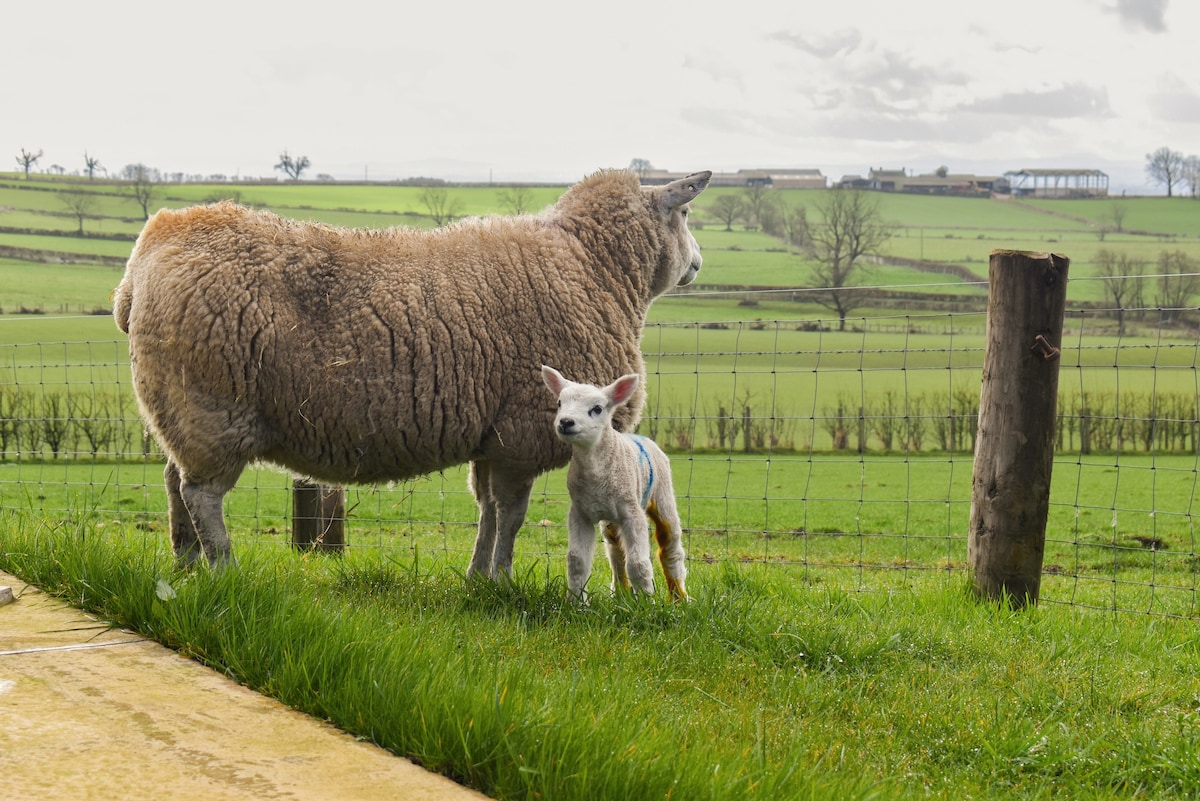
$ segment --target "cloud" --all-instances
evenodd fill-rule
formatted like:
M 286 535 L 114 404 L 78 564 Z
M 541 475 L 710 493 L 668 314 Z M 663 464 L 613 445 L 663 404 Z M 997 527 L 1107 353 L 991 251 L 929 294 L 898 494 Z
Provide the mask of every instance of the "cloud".
M 961 106 L 961 111 L 985 114 L 1014 115 L 1059 118 L 1082 117 L 1106 117 L 1112 115 L 1106 89 L 1091 87 L 1081 83 L 1072 83 L 1058 88 L 1040 91 L 1011 92 L 988 98 L 984 98 Z
M 1147 100 L 1150 109 L 1155 118 L 1167 122 L 1174 123 L 1195 124 L 1200 123 L 1200 93 L 1190 88 L 1173 76 L 1169 76 L 1162 80 L 1162 85 L 1148 95 Z
M 1164 19 L 1169 0 L 1116 0 L 1115 6 L 1105 9 L 1116 14 L 1127 27 L 1136 29 L 1140 28 L 1151 33 L 1167 33 L 1167 27 Z
M 861 45 L 862 39 L 861 33 L 856 30 L 846 29 L 827 34 L 799 34 L 786 31 L 777 31 L 766 35 L 767 40 L 778 42 L 822 59 L 829 58 L 854 51 Z
M 858 30 L 844 29 L 825 34 L 778 31 L 765 35 L 767 41 L 782 45 L 801 60 L 802 67 L 792 67 L 792 73 L 801 85 L 798 90 L 807 96 L 817 98 L 815 105 L 826 108 L 833 102 L 847 103 L 855 107 L 882 113 L 912 109 L 933 96 L 942 94 L 947 87 L 961 87 L 969 84 L 969 76 L 951 63 L 927 63 L 927 52 L 911 53 L 864 37 Z

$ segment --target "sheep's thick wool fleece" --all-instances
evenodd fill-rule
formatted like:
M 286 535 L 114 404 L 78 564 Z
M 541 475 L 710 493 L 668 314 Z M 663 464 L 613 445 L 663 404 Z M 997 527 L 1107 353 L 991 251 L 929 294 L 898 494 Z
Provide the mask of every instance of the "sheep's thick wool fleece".
M 143 413 L 167 450 L 198 479 L 234 478 L 246 460 L 264 459 L 331 482 L 366 482 L 407 478 L 480 457 L 539 471 L 564 465 L 571 451 L 552 435 L 553 404 L 547 403 L 538 368 L 546 362 L 599 385 L 643 368 L 639 340 L 650 300 L 667 289 L 668 231 L 630 173 L 601 171 L 569 190 L 555 206 L 538 216 L 468 220 L 433 232 L 399 229 L 367 232 L 292 221 L 229 203 L 159 212 L 146 224 L 115 297 L 116 323 L 129 334 L 135 384 Z M 641 408 L 641 393 L 617 424 L 631 431 Z

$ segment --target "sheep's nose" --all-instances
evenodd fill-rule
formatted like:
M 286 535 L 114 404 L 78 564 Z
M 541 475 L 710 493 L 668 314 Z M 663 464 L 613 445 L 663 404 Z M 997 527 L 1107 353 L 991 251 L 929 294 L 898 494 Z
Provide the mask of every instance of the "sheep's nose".
M 575 425 L 574 421 L 569 418 L 563 418 L 559 420 L 558 427 L 560 432 L 565 434 L 569 433 L 574 429 Z

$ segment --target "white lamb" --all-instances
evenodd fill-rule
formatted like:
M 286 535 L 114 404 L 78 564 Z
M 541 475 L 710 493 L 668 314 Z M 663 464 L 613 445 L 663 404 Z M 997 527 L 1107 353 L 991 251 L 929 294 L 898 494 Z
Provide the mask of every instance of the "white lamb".
M 647 515 L 654 525 L 659 557 L 672 600 L 687 600 L 685 554 L 681 542 L 681 526 L 675 502 L 668 457 L 652 440 L 613 429 L 612 414 L 632 398 L 641 378 L 638 374 L 625 375 L 605 388 L 572 382 L 552 367 L 542 365 L 543 382 L 559 398 L 554 433 L 573 448 L 567 480 L 571 501 L 568 523 L 568 589 L 575 598 L 585 599 L 585 586 L 590 575 L 595 548 L 597 523 L 601 523 L 608 557 L 613 573 L 612 589 L 636 587 L 647 594 L 654 593 L 653 570 L 650 557 Z

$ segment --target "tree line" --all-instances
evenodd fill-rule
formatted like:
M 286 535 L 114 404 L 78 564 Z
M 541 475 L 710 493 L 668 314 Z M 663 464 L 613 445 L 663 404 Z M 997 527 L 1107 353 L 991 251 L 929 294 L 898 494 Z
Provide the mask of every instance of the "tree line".
M 1192 198 L 1200 198 L 1200 155 L 1187 155 L 1165 146 L 1145 155 L 1145 171 L 1148 178 L 1155 183 L 1165 188 L 1168 197 L 1174 196 L 1178 188 L 1186 189 Z

